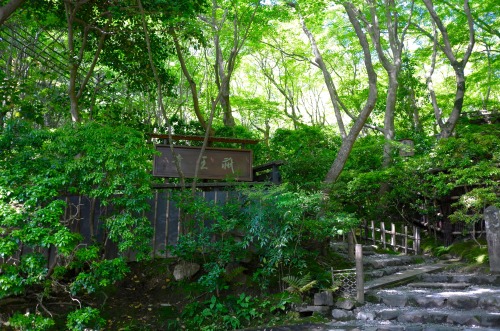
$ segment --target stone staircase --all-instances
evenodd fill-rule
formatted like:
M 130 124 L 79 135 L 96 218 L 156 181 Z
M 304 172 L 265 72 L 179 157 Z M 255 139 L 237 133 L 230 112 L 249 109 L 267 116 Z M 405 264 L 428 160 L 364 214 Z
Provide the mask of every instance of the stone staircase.
M 421 331 L 488 330 L 500 330 L 500 275 L 468 274 L 448 272 L 446 264 L 414 256 L 400 256 L 377 254 L 368 247 L 363 249 L 368 253 L 364 256 L 365 277 L 365 298 L 366 304 L 353 309 L 333 309 L 332 313 L 333 321 L 325 326 L 325 330 Z

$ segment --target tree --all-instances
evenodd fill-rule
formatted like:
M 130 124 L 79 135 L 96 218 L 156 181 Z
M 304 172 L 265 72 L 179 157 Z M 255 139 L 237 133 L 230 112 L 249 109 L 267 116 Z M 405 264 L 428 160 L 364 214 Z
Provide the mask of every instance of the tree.
M 419 29 L 428 36 L 434 43 L 433 60 L 432 68 L 428 77 L 428 84 L 431 99 L 437 124 L 441 130 L 440 138 L 446 138 L 451 136 L 462 111 L 466 89 L 465 80 L 465 69 L 473 50 L 475 42 L 475 35 L 474 24 L 470 9 L 468 0 L 464 0 L 464 13 L 467 17 L 468 37 L 468 44 L 461 60 L 457 59 L 456 51 L 453 46 L 447 29 L 436 11 L 432 0 L 423 0 L 433 22 L 439 31 L 442 39 L 440 43 L 436 32 L 432 34 L 422 29 Z M 445 55 L 453 69 L 455 74 L 456 85 L 455 92 L 455 96 L 452 110 L 447 120 L 443 121 L 443 113 L 441 108 L 438 104 L 435 91 L 432 85 L 432 76 L 434 69 L 436 52 L 438 47 Z
M 377 86 L 377 75 L 374 69 L 371 56 L 369 43 L 366 34 L 362 29 L 361 25 L 357 17 L 356 9 L 352 3 L 348 2 L 344 2 L 343 5 L 348 15 L 350 21 L 355 31 L 364 54 L 364 62 L 368 77 L 368 97 L 366 102 L 352 126 L 348 134 L 343 140 L 341 146 L 334 162 L 328 172 L 325 179 L 325 184 L 331 184 L 336 181 L 343 169 L 355 142 L 358 136 L 375 106 L 378 91 Z M 325 192 L 329 192 L 328 187 Z
M 246 42 L 252 29 L 257 11 L 260 9 L 261 5 L 260 1 L 254 1 L 250 3 L 242 3 L 238 1 L 228 1 L 221 3 L 216 0 L 212 0 L 212 8 L 210 17 L 200 15 L 200 19 L 204 22 L 208 24 L 212 32 L 214 50 L 215 54 L 215 64 L 214 62 L 216 84 L 221 94 L 220 103 L 223 110 L 223 119 L 224 125 L 232 127 L 236 124 L 232 113 L 230 101 L 230 82 L 235 69 L 237 58 Z M 226 31 L 228 25 L 233 27 Z
M 374 47 L 381 63 L 387 74 L 389 82 L 387 90 L 385 106 L 384 125 L 383 129 L 378 128 L 383 133 L 386 140 L 384 147 L 384 161 L 383 166 L 386 167 L 391 163 L 392 157 L 392 144 L 395 134 L 395 127 L 394 123 L 398 89 L 399 85 L 399 76 L 402 65 L 402 56 L 406 34 L 411 22 L 413 11 L 413 1 L 410 2 L 406 21 L 402 27 L 400 19 L 402 15 L 398 12 L 398 8 L 393 0 L 385 0 L 381 7 L 384 12 L 385 21 L 380 20 L 377 10 L 377 4 L 372 0 L 366 0 L 369 11 L 369 19 L 358 9 L 359 19 L 363 21 L 370 35 Z M 381 40 L 381 30 L 387 31 L 387 36 L 388 40 Z M 386 24 L 382 29 L 381 22 Z M 406 4 L 401 6 L 406 9 Z

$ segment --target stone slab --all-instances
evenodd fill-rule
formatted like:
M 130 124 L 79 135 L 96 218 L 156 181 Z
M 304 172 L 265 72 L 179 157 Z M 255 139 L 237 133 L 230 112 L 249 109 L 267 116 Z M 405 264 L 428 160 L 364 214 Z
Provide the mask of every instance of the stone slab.
M 412 283 L 408 284 L 409 287 L 418 288 L 442 289 L 463 289 L 467 288 L 471 286 L 471 284 L 462 282 L 460 283 L 444 283 L 438 282 L 434 283 L 424 282 L 414 282 L 416 283 Z
M 487 237 L 490 268 L 491 272 L 500 273 L 500 209 L 495 206 L 491 206 L 485 209 L 484 214 L 486 230 Z
M 438 264 L 433 265 L 423 265 L 394 274 L 382 277 L 372 280 L 365 282 L 365 292 L 371 290 L 388 286 L 406 281 L 409 281 L 415 277 L 426 273 L 439 271 L 443 269 L 446 265 Z

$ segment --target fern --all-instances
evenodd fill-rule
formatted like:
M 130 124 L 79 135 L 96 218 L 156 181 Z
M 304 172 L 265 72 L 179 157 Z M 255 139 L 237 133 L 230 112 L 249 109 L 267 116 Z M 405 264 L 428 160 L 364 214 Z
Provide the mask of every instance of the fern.
M 312 275 L 308 274 L 300 278 L 300 277 L 290 275 L 283 277 L 283 281 L 289 285 L 289 286 L 286 290 L 291 293 L 302 294 L 312 289 L 317 282 L 316 280 L 311 280 L 311 276 Z

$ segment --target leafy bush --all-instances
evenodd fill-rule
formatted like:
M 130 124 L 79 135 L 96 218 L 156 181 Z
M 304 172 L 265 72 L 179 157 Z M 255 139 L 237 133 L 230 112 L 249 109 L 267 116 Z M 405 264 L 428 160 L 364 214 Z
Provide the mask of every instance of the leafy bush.
M 342 175 L 332 191 L 331 197 L 337 205 L 338 209 L 353 213 L 359 218 L 378 220 L 406 221 L 419 220 L 423 216 L 431 223 L 441 221 L 443 217 L 448 217 L 453 221 L 463 221 L 472 224 L 482 219 L 483 209 L 489 205 L 500 204 L 498 196 L 500 172 L 498 165 L 500 161 L 500 129 L 497 123 L 492 125 L 466 126 L 458 129 L 457 136 L 435 141 L 435 146 L 422 148 L 420 153 L 408 158 L 396 157 L 392 165 L 386 169 L 376 169 L 368 170 L 363 163 L 351 161 L 350 165 Z M 451 195 L 461 195 L 460 199 L 452 205 L 452 212 L 445 216 L 439 209 L 439 201 Z M 381 194 L 382 184 L 388 188 Z
M 100 317 L 99 310 L 94 308 L 89 307 L 85 307 L 74 311 L 68 314 L 66 327 L 67 326 L 68 330 L 74 331 L 95 330 L 100 330 L 105 324 L 105 320 Z
M 37 313 L 33 314 L 29 313 L 24 314 L 16 313 L 11 317 L 9 321 L 12 326 L 13 327 L 20 331 L 41 331 L 50 330 L 56 323 L 50 318 L 44 317 Z
M 236 269 L 231 268 L 240 261 L 247 261 L 255 271 L 251 278 L 263 290 L 274 284 L 279 283 L 284 275 L 305 273 L 323 249 L 327 247 L 329 238 L 356 225 L 358 221 L 350 215 L 326 213 L 322 208 L 326 203 L 321 192 L 308 192 L 300 190 L 291 190 L 286 184 L 278 187 L 260 187 L 244 188 L 238 191 L 240 198 L 222 207 L 185 196 L 179 204 L 187 217 L 193 224 L 190 232 L 180 237 L 177 245 L 171 248 L 172 254 L 184 260 L 196 261 L 202 264 L 204 273 L 198 280 L 199 284 L 203 285 L 206 291 L 220 295 L 220 290 L 226 289 L 235 272 L 242 273 L 245 269 L 243 265 Z M 204 226 L 207 220 L 210 220 L 210 226 Z
M 103 206 L 112 206 L 112 211 L 104 221 L 109 234 L 109 239 L 116 242 L 121 256 L 131 249 L 136 250 L 138 259 L 149 257 L 149 242 L 152 231 L 146 218 L 140 216 L 149 209 L 150 187 L 150 161 L 153 151 L 146 143 L 142 134 L 124 127 L 110 127 L 93 123 L 66 126 L 56 130 L 38 129 L 23 121 L 9 121 L 0 137 L 0 236 L 0 254 L 4 262 L 0 276 L 0 297 L 22 294 L 29 287 L 40 284 L 43 295 L 38 296 L 39 300 L 49 294 L 54 282 L 71 289 L 74 295 L 98 291 L 124 277 L 127 270 L 122 257 L 103 262 L 103 247 L 97 244 L 85 243 L 80 234 L 71 232 L 69 226 L 76 220 L 70 212 L 66 213 L 67 202 L 61 198 L 71 195 L 84 195 L 92 199 L 98 199 Z M 56 257 L 49 265 L 45 253 L 49 248 L 58 252 Z M 18 256 L 18 251 L 22 248 L 29 253 Z
M 228 296 L 223 301 L 214 296 L 209 300 L 200 304 L 196 303 L 187 306 L 183 313 L 187 325 L 186 326 L 188 330 L 231 330 L 238 329 L 250 323 L 254 319 L 262 316 L 262 313 L 258 310 L 259 301 L 243 293 L 238 296 Z
M 294 186 L 299 186 L 305 189 L 317 190 L 324 178 L 335 158 L 336 154 L 341 142 L 339 137 L 321 127 L 303 126 L 295 130 L 277 129 L 274 135 L 270 142 L 270 146 L 273 159 L 286 161 L 284 165 L 280 167 L 283 179 Z

